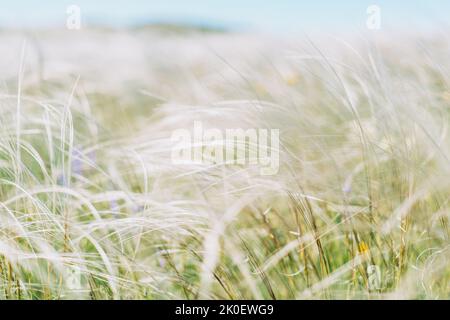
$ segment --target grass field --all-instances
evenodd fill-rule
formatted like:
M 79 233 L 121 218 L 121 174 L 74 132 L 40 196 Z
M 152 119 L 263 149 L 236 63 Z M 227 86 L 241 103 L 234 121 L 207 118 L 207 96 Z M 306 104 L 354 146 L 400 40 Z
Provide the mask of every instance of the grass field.
M 448 35 L 369 34 L 344 40 L 330 37 L 285 39 L 259 35 L 160 28 L 125 30 L 42 31 L 35 33 L 8 31 L 0 32 L 1 72 L 0 109 L 0 299 L 240 299 L 450 299 L 450 244 L 448 223 L 450 212 L 450 43 Z M 195 120 L 222 131 L 231 128 L 280 129 L 279 170 L 275 175 L 261 175 L 258 166 L 215 163 L 174 164 L 171 158 L 173 130 L 192 127 Z

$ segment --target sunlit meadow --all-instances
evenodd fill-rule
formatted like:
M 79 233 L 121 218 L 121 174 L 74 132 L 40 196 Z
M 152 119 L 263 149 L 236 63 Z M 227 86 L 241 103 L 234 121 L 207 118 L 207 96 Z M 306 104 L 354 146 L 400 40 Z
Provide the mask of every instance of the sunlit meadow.
M 4 31 L 0 32 L 0 299 L 425 299 L 450 298 L 450 245 L 448 221 L 450 213 L 450 40 L 447 33 L 427 35 L 372 33 L 346 38 L 300 36 L 288 38 L 240 32 L 166 26 L 114 30 L 97 28 L 78 30 Z M 172 133 L 179 128 L 192 129 L 195 120 L 217 129 L 240 128 L 280 129 L 279 172 L 262 176 L 258 166 L 223 163 L 172 163 Z

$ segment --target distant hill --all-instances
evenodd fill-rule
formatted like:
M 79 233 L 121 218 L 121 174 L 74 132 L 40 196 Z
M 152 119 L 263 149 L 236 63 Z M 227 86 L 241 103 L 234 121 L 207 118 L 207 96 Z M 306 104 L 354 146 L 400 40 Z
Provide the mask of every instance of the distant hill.
M 154 31 L 160 33 L 177 34 L 200 33 L 226 33 L 231 31 L 227 28 L 222 26 L 217 25 L 201 24 L 179 23 L 147 23 L 132 28 L 135 30 L 144 31 Z

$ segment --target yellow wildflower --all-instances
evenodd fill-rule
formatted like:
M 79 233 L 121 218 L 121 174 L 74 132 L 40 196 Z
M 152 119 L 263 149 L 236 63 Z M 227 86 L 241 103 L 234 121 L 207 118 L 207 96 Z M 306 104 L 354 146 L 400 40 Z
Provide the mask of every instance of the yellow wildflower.
M 368 252 L 369 250 L 369 248 L 367 244 L 363 241 L 361 241 L 358 246 L 358 247 L 360 254 L 364 254 Z

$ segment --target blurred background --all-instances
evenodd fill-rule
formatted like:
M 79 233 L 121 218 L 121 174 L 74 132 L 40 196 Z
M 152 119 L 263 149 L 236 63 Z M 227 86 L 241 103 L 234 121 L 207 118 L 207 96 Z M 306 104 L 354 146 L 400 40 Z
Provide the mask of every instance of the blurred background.
M 295 32 L 306 32 L 327 30 L 357 31 L 365 28 L 367 16 L 366 9 L 371 5 L 377 5 L 381 8 L 383 29 L 394 28 L 407 31 L 417 29 L 442 28 L 448 26 L 448 15 L 450 11 L 450 2 L 438 0 L 401 0 L 391 1 L 383 0 L 311 1 L 301 1 L 289 0 L 271 1 L 249 0 L 245 1 L 231 0 L 194 0 L 190 1 L 178 0 L 157 1 L 153 0 L 99 0 L 95 1 L 83 0 L 70 1 L 44 0 L 40 1 L 26 0 L 9 1 L 1 0 L 0 5 L 0 28 L 23 28 L 64 27 L 67 15 L 66 10 L 69 5 L 80 6 L 83 26 L 92 25 L 113 27 L 117 28 L 139 26 L 156 23 L 190 25 L 218 28 L 272 32 L 276 33 Z

